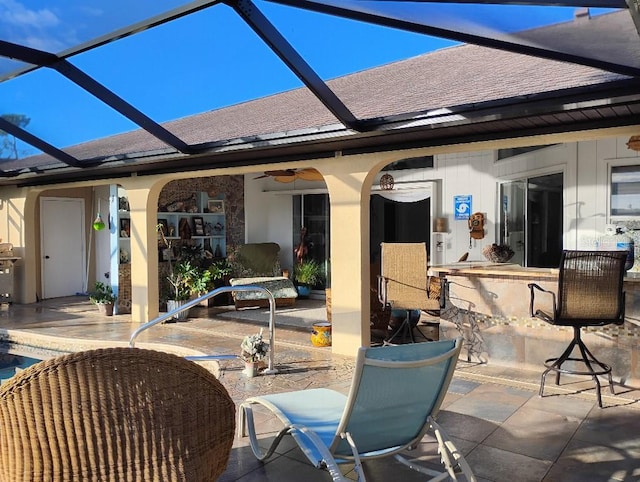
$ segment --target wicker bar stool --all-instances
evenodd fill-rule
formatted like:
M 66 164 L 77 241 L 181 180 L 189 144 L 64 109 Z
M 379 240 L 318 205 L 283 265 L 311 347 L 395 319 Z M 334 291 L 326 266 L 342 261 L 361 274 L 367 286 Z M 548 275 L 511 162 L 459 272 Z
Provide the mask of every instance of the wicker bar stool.
M 627 251 L 571 251 L 565 250 L 562 255 L 559 274 L 557 294 L 542 288 L 536 284 L 529 284 L 531 296 L 530 301 L 530 315 L 554 325 L 573 327 L 573 339 L 560 357 L 547 359 L 545 363 L 546 369 L 542 375 L 539 393 L 542 397 L 547 374 L 551 371 L 556 372 L 556 385 L 559 385 L 560 373 L 591 376 L 595 383 L 598 405 L 602 407 L 599 376 L 606 374 L 612 395 L 615 394 L 610 366 L 598 360 L 581 340 L 581 327 L 624 324 L 625 298 L 623 287 Z M 535 292 L 545 293 L 551 296 L 552 311 L 536 308 Z M 563 364 L 568 361 L 579 362 L 585 369 L 573 369 L 563 368 Z M 576 347 L 579 351 L 580 357 L 571 357 Z
M 432 296 L 430 278 L 427 274 L 427 260 L 426 243 L 382 243 L 381 245 L 381 273 L 378 277 L 378 298 L 383 307 L 390 307 L 392 311 L 392 318 L 400 318 L 401 322 L 393 327 L 393 332 L 389 338 L 385 340 L 386 344 L 392 343 L 395 338 L 402 334 L 403 343 L 407 335 L 411 342 L 415 344 L 414 330 L 420 318 L 420 312 L 430 310 L 434 311 L 440 309 L 439 293 L 440 286 L 437 282 L 437 296 Z M 421 331 L 417 330 L 425 341 L 433 341 L 426 337 Z
M 235 429 L 235 406 L 223 385 L 205 368 L 172 354 L 136 348 L 110 348 L 74 353 L 39 363 L 21 373 L 0 387 L 0 480 L 67 481 L 110 480 L 121 481 L 214 481 L 224 472 L 230 455 Z

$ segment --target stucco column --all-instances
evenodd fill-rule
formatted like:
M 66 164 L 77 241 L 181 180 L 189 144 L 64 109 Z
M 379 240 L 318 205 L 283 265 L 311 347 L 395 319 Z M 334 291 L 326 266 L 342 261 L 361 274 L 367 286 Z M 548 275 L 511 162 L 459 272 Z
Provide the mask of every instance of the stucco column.
M 2 215 L 2 222 L 0 222 L 0 237 L 3 242 L 13 243 L 13 254 L 22 258 L 14 264 L 14 284 L 13 299 L 19 303 L 32 303 L 36 301 L 36 294 L 38 290 L 37 279 L 37 264 L 38 249 L 37 228 L 39 221 L 38 206 L 37 201 L 40 190 L 32 189 L 4 187 L 0 205 L 0 211 Z
M 157 249 L 157 234 L 156 230 L 157 218 L 157 202 L 162 183 L 152 183 L 149 179 L 135 178 L 120 183 L 126 190 L 130 211 L 130 232 L 131 254 L 130 252 L 132 293 L 131 297 L 131 318 L 133 322 L 139 322 L 143 323 L 157 317 L 159 313 L 158 262 Z
M 42 266 L 38 262 L 37 257 L 40 252 L 39 245 L 40 241 L 37 236 L 40 230 L 40 211 L 38 202 L 39 191 L 32 190 L 24 198 L 14 199 L 12 209 L 14 213 L 23 212 L 25 221 L 22 226 L 23 243 L 17 245 L 23 248 L 15 250 L 17 244 L 13 241 L 15 237 L 11 234 L 12 228 L 8 229 L 10 234 L 6 241 L 13 243 L 14 247 L 14 255 L 23 257 L 15 265 L 16 271 L 14 275 L 14 280 L 17 297 L 16 301 L 22 303 L 32 303 L 37 301 L 36 293 L 40 292 L 38 269 Z M 19 201 L 25 201 L 19 212 Z
M 370 345 L 370 278 L 369 245 L 369 203 L 370 195 L 369 166 L 358 167 L 356 162 L 348 162 L 344 159 L 336 159 L 328 169 L 322 169 L 329 194 L 331 214 L 331 299 L 332 321 L 332 349 L 334 353 L 355 356 L 358 347 Z

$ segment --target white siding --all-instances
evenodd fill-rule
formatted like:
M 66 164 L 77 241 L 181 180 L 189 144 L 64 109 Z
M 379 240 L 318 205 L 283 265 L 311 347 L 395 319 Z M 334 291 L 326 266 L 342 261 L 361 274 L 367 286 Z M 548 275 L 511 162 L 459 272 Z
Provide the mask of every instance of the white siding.
M 265 186 L 274 181 L 267 179 L 255 179 L 259 174 L 245 175 L 245 209 L 246 229 L 245 242 L 249 243 L 268 242 L 277 242 L 280 246 L 280 261 L 281 267 L 291 269 L 293 262 L 292 228 L 293 216 L 291 195 L 281 194 L 275 194 L 271 192 L 263 192 Z
M 435 155 L 434 169 L 393 172 L 396 183 L 411 181 L 437 181 L 440 188 L 439 199 L 433 200 L 440 211 L 434 215 L 448 217 L 449 232 L 442 237 L 445 249 L 439 261 L 445 263 L 455 262 L 463 253 L 469 252 L 469 260 L 483 260 L 481 248 L 496 241 L 499 202 L 497 198 L 499 182 L 562 172 L 564 176 L 564 249 L 588 247 L 585 242 L 603 233 L 608 220 L 608 171 L 611 164 L 640 163 L 640 154 L 626 148 L 627 136 L 555 145 L 495 162 L 496 152 L 492 150 Z M 245 185 L 247 242 L 275 241 L 281 245 L 281 262 L 284 268 L 292 264 L 292 212 L 291 191 L 294 186 L 275 183 L 271 180 L 255 180 L 256 175 L 247 175 Z M 455 221 L 454 216 L 454 195 L 472 195 L 472 211 L 485 213 L 485 239 L 474 241 L 469 249 L 469 233 L 466 221 Z M 288 194 L 266 193 L 261 191 L 267 188 L 288 191 Z M 322 187 L 321 183 L 302 185 L 311 188 Z

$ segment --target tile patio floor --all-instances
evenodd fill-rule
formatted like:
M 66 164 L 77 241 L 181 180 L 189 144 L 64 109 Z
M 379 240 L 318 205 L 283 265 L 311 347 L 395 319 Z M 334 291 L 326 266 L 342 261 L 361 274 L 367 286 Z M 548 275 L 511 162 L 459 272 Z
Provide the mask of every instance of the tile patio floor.
M 590 382 L 569 380 L 558 389 L 549 383 L 545 398 L 538 397 L 537 392 L 540 373 L 495 366 L 473 364 L 460 360 L 438 421 L 463 452 L 480 481 L 511 482 L 543 481 L 547 482 L 640 481 L 640 390 L 619 386 L 615 398 L 603 389 L 604 409 L 598 409 Z M 9 340 L 24 355 L 46 357 L 67 351 L 127 344 L 130 333 L 139 325 L 131 323 L 127 314 L 104 319 L 82 296 L 27 305 L 15 305 L 0 311 L 0 339 L 6 347 Z M 220 361 L 216 371 L 234 400 L 238 402 L 253 394 L 283 391 L 321 386 L 347 391 L 354 359 L 330 354 L 330 349 L 311 347 L 308 330 L 277 328 L 276 334 L 275 366 L 280 373 L 248 379 L 241 374 L 241 364 L 236 360 Z M 182 354 L 236 354 L 242 336 L 256 332 L 257 325 L 205 317 L 212 311 L 203 308 L 188 322 L 155 326 L 140 336 L 137 344 Z M 228 468 L 220 480 L 248 482 L 259 481 L 330 481 L 328 473 L 312 468 L 294 444 L 285 441 L 276 455 L 266 464 L 257 462 L 245 439 L 235 441 Z M 364 465 L 370 481 L 420 481 L 413 472 L 392 461 L 377 461 Z M 428 460 L 434 448 L 427 439 L 415 452 L 421 459 Z M 260 417 L 259 427 L 267 439 L 277 428 L 271 421 Z

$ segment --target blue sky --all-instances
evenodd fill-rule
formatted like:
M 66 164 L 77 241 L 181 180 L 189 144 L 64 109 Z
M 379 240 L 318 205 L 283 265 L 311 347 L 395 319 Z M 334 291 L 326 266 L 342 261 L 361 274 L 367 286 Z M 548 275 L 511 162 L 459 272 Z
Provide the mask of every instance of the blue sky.
M 298 87 L 300 82 L 228 6 L 219 5 L 209 9 L 72 57 L 70 61 L 158 122 L 174 119 Z M 449 41 L 378 27 L 270 4 L 259 3 L 260 7 L 323 79 L 328 79 L 452 45 Z M 0 84 L 0 113 L 23 113 L 32 119 L 28 130 L 57 146 L 62 147 L 138 128 L 57 74 L 47 69 L 40 69 Z M 545 9 L 537 19 L 526 15 L 504 16 L 505 10 L 484 9 L 482 21 L 497 28 L 519 27 L 571 18 L 571 10 Z M 46 10 L 42 4 L 55 3 L 42 1 L 39 10 L 31 11 L 17 0 L 0 0 L 0 17 L 4 10 L 15 12 L 20 8 L 20 21 L 50 24 L 54 15 L 63 16 L 64 10 Z M 0 21 L 0 39 L 8 38 L 8 27 Z M 50 40 L 52 49 L 47 49 L 46 41 L 40 40 L 39 49 L 54 51 L 55 40 Z

